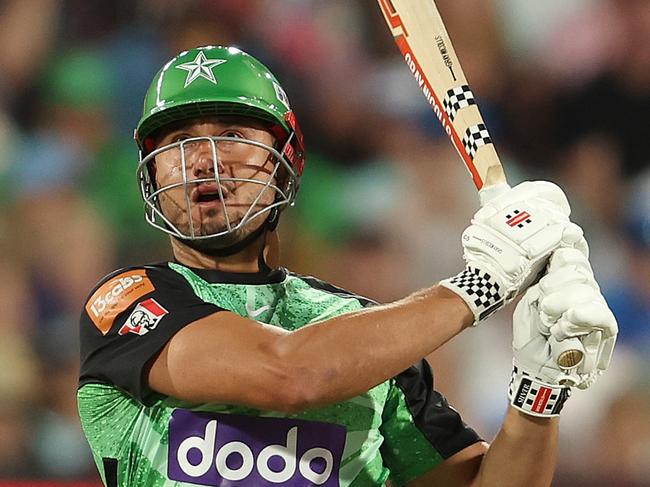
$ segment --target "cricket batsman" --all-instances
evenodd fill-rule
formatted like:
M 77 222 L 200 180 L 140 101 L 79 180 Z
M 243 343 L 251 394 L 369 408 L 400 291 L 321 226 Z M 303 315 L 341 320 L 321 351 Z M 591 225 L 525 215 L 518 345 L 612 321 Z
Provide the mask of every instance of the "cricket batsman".
M 454 276 L 395 302 L 381 305 L 312 277 L 299 275 L 279 265 L 277 226 L 282 211 L 294 202 L 305 163 L 305 149 L 297 118 L 278 79 L 254 57 L 234 47 L 208 46 L 183 51 L 165 64 L 152 80 L 135 134 L 140 156 L 137 173 L 148 223 L 169 235 L 174 260 L 120 269 L 102 279 L 90 293 L 80 319 L 81 367 L 78 396 L 79 415 L 105 487 L 240 486 L 414 486 L 471 487 L 549 486 L 554 472 L 560 413 L 573 387 L 586 388 L 608 367 L 618 328 L 593 276 L 582 230 L 569 220 L 570 207 L 562 190 L 550 182 L 526 182 L 486 200 L 461 237 L 466 267 Z M 433 374 L 424 357 L 518 297 L 522 296 L 513 315 L 513 369 L 502 429 L 489 445 L 433 387 Z M 575 369 L 561 369 L 555 361 L 554 346 L 574 337 L 580 340 L 585 356 Z M 531 220 L 521 227 L 505 224 L 512 210 L 527 211 Z

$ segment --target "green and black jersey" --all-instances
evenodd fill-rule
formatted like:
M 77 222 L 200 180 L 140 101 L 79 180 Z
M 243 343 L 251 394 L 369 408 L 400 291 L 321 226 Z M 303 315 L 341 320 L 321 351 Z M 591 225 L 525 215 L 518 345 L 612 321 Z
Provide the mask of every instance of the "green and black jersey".
M 299 276 L 282 269 L 254 274 L 237 274 L 185 267 L 174 262 L 156 265 L 123 269 L 104 278 L 89 297 L 81 318 L 81 371 L 78 399 L 80 417 L 102 479 L 107 487 L 220 486 L 383 486 L 389 479 L 393 485 L 402 485 L 436 467 L 444 459 L 480 440 L 476 433 L 465 425 L 443 396 L 433 390 L 431 368 L 423 361 L 360 396 L 337 404 L 293 415 L 224 404 L 196 404 L 157 394 L 148 387 L 145 367 L 179 329 L 198 319 L 223 310 L 289 330 L 360 309 L 373 303 L 313 278 Z

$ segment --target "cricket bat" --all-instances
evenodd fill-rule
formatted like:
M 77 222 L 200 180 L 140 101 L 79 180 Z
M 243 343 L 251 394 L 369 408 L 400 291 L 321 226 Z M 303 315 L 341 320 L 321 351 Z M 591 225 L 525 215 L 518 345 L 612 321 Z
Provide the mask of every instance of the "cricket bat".
M 390 30 L 405 62 L 470 174 L 477 190 L 506 182 L 506 177 L 493 143 L 456 54 L 442 19 L 433 0 L 377 0 Z M 578 365 L 584 358 L 581 343 L 576 337 L 554 342 L 553 355 L 560 367 L 570 369 Z

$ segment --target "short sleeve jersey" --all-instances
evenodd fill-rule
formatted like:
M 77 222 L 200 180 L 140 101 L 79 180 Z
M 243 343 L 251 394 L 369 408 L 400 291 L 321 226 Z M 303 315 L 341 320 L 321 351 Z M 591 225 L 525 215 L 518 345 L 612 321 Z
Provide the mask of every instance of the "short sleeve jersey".
M 153 487 L 182 486 L 363 486 L 402 485 L 436 467 L 440 462 L 481 439 L 433 387 L 432 372 L 424 360 L 359 396 L 337 404 L 296 414 L 287 414 L 227 404 L 195 404 L 159 394 L 147 387 L 147 367 L 175 333 L 200 318 L 226 310 L 266 324 L 292 330 L 374 304 L 370 301 L 313 278 L 296 275 L 282 268 L 255 274 L 234 274 L 202 269 L 193 269 L 174 262 L 122 269 L 104 278 L 89 296 L 80 320 L 81 364 L 78 403 L 82 425 L 104 484 L 108 487 L 145 486 Z

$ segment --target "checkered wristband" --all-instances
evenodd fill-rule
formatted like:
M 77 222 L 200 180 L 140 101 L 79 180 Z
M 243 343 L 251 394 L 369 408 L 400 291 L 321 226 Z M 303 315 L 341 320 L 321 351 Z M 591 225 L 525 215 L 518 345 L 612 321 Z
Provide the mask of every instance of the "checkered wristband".
M 527 373 L 515 365 L 513 369 L 512 377 L 509 386 L 508 395 L 511 405 L 517 409 L 529 415 L 540 417 L 554 417 L 559 415 L 565 402 L 570 396 L 570 388 L 565 386 L 549 384 L 542 380 Z
M 441 281 L 440 284 L 458 294 L 468 305 L 472 311 L 475 317 L 474 326 L 480 321 L 486 318 L 501 308 L 506 304 L 506 300 L 502 288 L 498 281 L 488 272 L 472 266 L 467 266 L 465 270 L 453 277 Z

